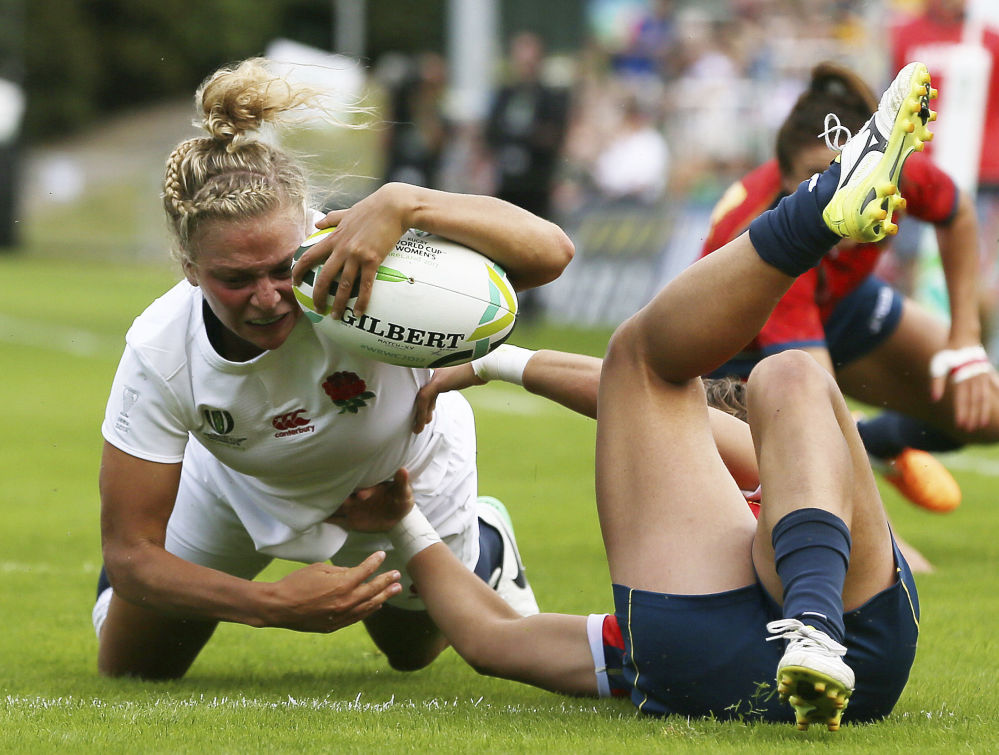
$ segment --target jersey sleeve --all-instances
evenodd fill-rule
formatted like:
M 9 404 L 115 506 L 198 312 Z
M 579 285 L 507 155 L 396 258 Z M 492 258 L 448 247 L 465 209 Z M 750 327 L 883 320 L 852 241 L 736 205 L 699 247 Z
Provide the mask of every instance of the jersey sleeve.
M 737 237 L 748 228 L 753 219 L 774 205 L 780 196 L 780 174 L 775 160 L 771 160 L 755 169 L 727 189 L 712 210 L 709 231 L 702 248 L 701 257 L 709 254 Z
M 762 352 L 767 355 L 794 348 L 825 347 L 825 335 L 819 307 L 816 301 L 816 293 L 818 278 L 818 269 L 812 269 L 797 278 L 788 291 L 778 303 L 756 338 Z
M 952 220 L 957 210 L 958 190 L 952 178 L 940 168 L 925 154 L 914 153 L 903 166 L 899 189 L 906 200 L 906 213 L 927 222 L 935 224 L 946 224 Z
M 143 365 L 139 356 L 131 346 L 126 347 L 113 382 L 102 427 L 102 435 L 108 443 L 137 458 L 162 463 L 182 462 L 188 438 L 188 431 L 173 395 L 157 375 Z

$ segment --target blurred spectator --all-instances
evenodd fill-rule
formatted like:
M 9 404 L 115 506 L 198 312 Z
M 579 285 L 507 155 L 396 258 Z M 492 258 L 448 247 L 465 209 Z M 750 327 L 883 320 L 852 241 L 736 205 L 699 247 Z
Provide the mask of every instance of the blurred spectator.
M 922 13 L 898 19 L 893 27 L 892 40 L 893 68 L 900 68 L 910 60 L 921 60 L 927 64 L 935 85 L 942 93 L 938 105 L 942 123 L 947 117 L 947 85 L 945 73 L 950 56 L 956 53 L 957 46 L 965 41 L 983 46 L 989 55 L 991 66 L 986 95 L 986 108 L 978 168 L 977 191 L 977 211 L 981 231 L 980 264 L 980 290 L 983 296 L 981 307 L 988 345 L 993 355 L 999 350 L 997 320 L 999 308 L 999 269 L 997 265 L 997 245 L 999 241 L 999 151 L 994 146 L 999 143 L 999 30 L 984 24 L 979 33 L 966 40 L 966 25 L 969 21 L 965 0 L 928 0 Z M 927 149 L 932 153 L 932 142 Z
M 446 61 L 438 53 L 426 52 L 419 55 L 413 62 L 408 73 L 392 88 L 389 119 L 391 125 L 387 135 L 385 181 L 398 181 L 433 188 L 440 188 L 439 174 L 443 153 L 451 128 L 444 112 L 444 103 L 447 81 Z
M 543 217 L 551 219 L 551 193 L 566 130 L 568 115 L 568 97 L 566 91 L 549 86 L 541 81 L 540 74 L 544 56 L 543 42 L 535 33 L 521 31 L 512 38 L 509 51 L 510 81 L 498 89 L 486 123 L 485 138 L 493 157 L 497 173 L 496 195 Z
M 613 66 L 616 73 L 623 77 L 659 83 L 673 74 L 673 63 L 672 54 L 674 50 L 676 31 L 673 0 L 653 0 L 650 6 L 638 19 L 631 30 L 625 47 L 613 56 Z
M 643 107 L 635 97 L 629 97 L 622 106 L 623 115 L 618 131 L 598 156 L 593 167 L 592 175 L 595 188 L 603 198 L 616 201 L 623 200 L 634 201 L 644 204 L 654 204 L 662 198 L 665 192 L 669 167 L 669 150 L 662 132 L 654 126 L 647 108 Z
M 20 124 L 25 104 L 24 92 L 16 83 L 0 77 L 0 248 L 11 247 L 17 243 L 16 225 L 17 199 L 19 179 L 19 161 L 18 156 Z

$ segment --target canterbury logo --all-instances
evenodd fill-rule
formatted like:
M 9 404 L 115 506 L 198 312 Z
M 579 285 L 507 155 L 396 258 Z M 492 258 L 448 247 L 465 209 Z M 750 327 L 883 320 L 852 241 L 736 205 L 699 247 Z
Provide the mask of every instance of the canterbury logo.
M 304 408 L 273 417 L 272 422 L 273 427 L 278 430 L 287 430 L 308 425 L 312 420 L 302 416 L 306 411 Z

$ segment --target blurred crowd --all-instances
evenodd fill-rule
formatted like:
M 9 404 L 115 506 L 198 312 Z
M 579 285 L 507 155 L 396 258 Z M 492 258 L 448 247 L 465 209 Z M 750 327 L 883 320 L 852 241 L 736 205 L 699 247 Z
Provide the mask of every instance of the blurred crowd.
M 381 67 L 380 78 L 390 92 L 390 120 L 398 125 L 387 135 L 385 177 L 452 189 L 499 193 L 542 214 L 565 216 L 594 201 L 630 201 L 653 204 L 667 196 L 712 203 L 726 185 L 772 153 L 773 135 L 818 60 L 829 59 L 852 65 L 877 87 L 889 76 L 886 28 L 895 6 L 852 0 L 736 0 L 722 4 L 651 0 L 616 10 L 613 18 L 602 18 L 596 2 L 591 13 L 592 32 L 585 48 L 570 55 L 548 52 L 539 36 L 526 31 L 513 34 L 497 83 L 492 111 L 482 124 L 454 124 L 447 117 L 447 62 L 433 52 Z M 523 195 L 548 190 L 545 198 Z
M 819 61 L 832 60 L 856 70 L 875 91 L 881 91 L 907 57 L 928 55 L 927 44 L 961 41 L 967 0 L 737 0 L 693 3 L 682 0 L 591 0 L 588 4 L 589 37 L 584 47 L 569 54 L 546 50 L 542 38 L 529 30 L 513 33 L 497 76 L 490 111 L 480 122 L 453 122 L 448 115 L 448 73 L 446 60 L 432 52 L 382 65 L 375 72 L 389 94 L 384 179 L 408 181 L 445 189 L 498 195 L 567 227 L 584 253 L 594 251 L 587 229 L 622 221 L 607 208 L 631 208 L 630 232 L 619 232 L 615 245 L 648 248 L 636 256 L 661 256 L 663 239 L 677 236 L 677 225 L 656 226 L 633 220 L 640 209 L 657 208 L 662 216 L 684 214 L 692 242 L 707 233 L 707 215 L 729 185 L 774 155 L 775 134 Z M 984 158 L 977 185 L 983 234 L 982 280 L 989 297 L 999 301 L 994 242 L 999 233 L 999 168 Z M 899 240 L 899 254 L 885 253 L 882 274 L 911 294 L 920 235 L 912 222 Z M 989 101 L 996 103 L 985 123 L 999 130 L 999 75 L 992 75 Z M 999 54 L 999 36 L 991 29 L 980 38 L 994 60 Z M 941 71 L 927 60 L 936 81 Z

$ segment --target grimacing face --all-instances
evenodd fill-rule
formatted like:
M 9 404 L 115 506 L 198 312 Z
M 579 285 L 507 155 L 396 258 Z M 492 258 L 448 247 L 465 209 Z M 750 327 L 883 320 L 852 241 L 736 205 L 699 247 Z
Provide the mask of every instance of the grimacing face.
M 222 356 L 232 361 L 244 361 L 281 345 L 287 339 L 302 313 L 293 293 L 291 274 L 293 256 L 307 232 L 304 211 L 300 205 L 281 208 L 249 220 L 208 222 L 192 237 L 193 258 L 184 263 L 184 272 L 190 283 L 201 288 L 209 307 L 224 327 Z

